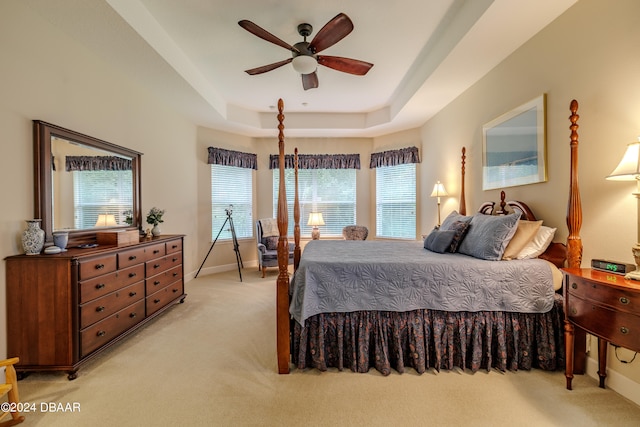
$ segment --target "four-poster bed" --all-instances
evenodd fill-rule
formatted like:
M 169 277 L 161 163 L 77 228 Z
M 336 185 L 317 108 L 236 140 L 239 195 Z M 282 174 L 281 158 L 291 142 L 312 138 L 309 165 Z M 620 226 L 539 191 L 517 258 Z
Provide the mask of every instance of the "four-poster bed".
M 394 369 L 402 373 L 406 365 L 421 373 L 429 369 L 485 369 L 515 370 L 536 367 L 553 371 L 564 366 L 564 319 L 561 296 L 552 285 L 553 268 L 544 259 L 561 268 L 568 257 L 569 266 L 579 266 L 582 247 L 579 235 L 581 217 L 577 178 L 577 101 L 571 102 L 571 192 L 567 217 L 569 232 L 568 246 L 553 242 L 538 259 L 501 262 L 485 261 L 454 253 L 446 254 L 433 253 L 413 243 L 362 241 L 315 241 L 309 244 L 301 257 L 297 179 L 294 205 L 294 236 L 297 255 L 294 264 L 294 276 L 290 284 L 287 266 L 287 231 L 288 223 L 284 173 L 284 126 L 283 101 L 278 100 L 280 189 L 278 198 L 279 258 L 279 275 L 277 281 L 277 352 L 279 373 L 288 373 L 292 361 L 300 370 L 311 366 L 325 371 L 328 367 L 364 372 L 373 367 L 385 375 Z M 537 221 L 527 204 L 520 202 L 505 202 L 503 191 L 499 207 L 485 203 L 478 209 L 481 214 L 505 215 L 507 210 L 515 212 L 522 221 Z M 462 180 L 459 213 L 463 218 L 466 213 L 464 186 L 466 152 L 463 147 L 461 167 Z M 362 269 L 371 273 L 371 277 L 384 277 L 383 282 L 369 282 Z M 382 249 L 404 255 L 375 257 Z M 475 285 L 491 281 L 496 286 L 490 291 Z M 436 272 L 426 269 L 420 258 L 429 259 Z M 474 268 L 462 269 L 452 263 L 456 260 Z M 356 264 L 358 268 L 350 277 L 344 273 Z M 297 148 L 294 163 L 297 178 Z M 406 294 L 385 294 L 399 290 Z M 314 282 L 316 276 L 323 276 L 322 280 Z M 430 289 L 420 288 L 428 282 Z M 488 297 L 478 302 L 481 294 Z

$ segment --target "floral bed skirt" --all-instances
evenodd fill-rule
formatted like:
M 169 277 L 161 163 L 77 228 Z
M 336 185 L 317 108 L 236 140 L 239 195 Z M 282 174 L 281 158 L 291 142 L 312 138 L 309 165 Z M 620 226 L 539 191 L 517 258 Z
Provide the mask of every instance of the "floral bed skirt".
M 292 331 L 292 361 L 299 369 L 314 368 L 324 371 L 330 368 L 349 369 L 355 372 L 366 372 L 372 367 L 385 375 L 391 374 L 391 368 L 402 373 L 409 367 L 420 373 L 432 368 L 437 370 L 458 368 L 469 369 L 474 372 L 480 369 L 512 370 L 538 368 L 545 370 L 564 369 L 564 349 L 562 295 L 556 294 L 553 309 L 546 313 L 476 312 L 449 312 L 434 310 L 417 310 L 406 312 L 381 312 L 367 311 L 320 314 L 307 319 L 303 328 L 297 321 Z

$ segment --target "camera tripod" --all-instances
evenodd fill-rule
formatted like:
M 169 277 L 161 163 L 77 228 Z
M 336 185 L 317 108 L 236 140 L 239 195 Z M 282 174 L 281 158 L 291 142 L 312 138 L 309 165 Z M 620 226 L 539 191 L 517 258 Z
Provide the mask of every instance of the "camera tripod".
M 236 258 L 240 280 L 242 283 L 242 277 L 241 268 L 243 268 L 243 264 L 239 248 L 239 244 L 237 238 L 232 217 L 232 205 L 231 205 L 225 210 L 227 217 L 224 222 L 212 244 L 200 267 L 195 275 L 196 279 L 206 261 L 221 233 L 224 229 L 226 224 L 229 223 L 231 232 L 234 249 L 236 256 Z

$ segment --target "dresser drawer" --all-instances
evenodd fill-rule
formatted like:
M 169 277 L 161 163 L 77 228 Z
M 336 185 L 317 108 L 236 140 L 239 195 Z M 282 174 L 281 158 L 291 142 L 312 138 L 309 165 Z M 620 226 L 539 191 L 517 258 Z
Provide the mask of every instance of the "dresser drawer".
M 594 302 L 575 297 L 571 297 L 567 315 L 570 321 L 590 333 L 603 338 L 612 343 L 636 351 L 640 351 L 640 316 L 613 310 Z
M 115 271 L 117 268 L 116 254 L 112 254 L 84 260 L 79 263 L 79 280 L 85 280 Z
M 122 269 L 130 266 L 146 262 L 146 257 L 145 248 L 137 248 L 135 249 L 128 250 L 118 253 L 118 268 Z
M 138 264 L 138 265 L 100 276 L 99 277 L 79 282 L 79 302 L 82 304 L 105 295 L 139 281 L 143 280 L 144 276 L 144 264 Z
M 149 277 L 153 276 L 179 265 L 182 263 L 182 258 L 181 253 L 175 253 L 169 255 L 146 262 L 146 276 Z
M 145 315 L 145 300 L 141 300 L 121 310 L 116 313 L 84 330 L 80 334 L 81 357 L 83 357 L 107 343 L 143 319 Z
M 161 257 L 165 255 L 166 255 L 166 248 L 165 243 L 159 243 L 145 247 L 145 259 L 146 261 Z
M 111 315 L 136 301 L 144 298 L 144 282 L 141 281 L 136 284 L 131 285 L 111 293 L 80 306 L 80 327 L 81 329 L 91 325 Z
M 606 286 L 592 281 L 590 282 L 582 278 L 573 276 L 569 276 L 568 290 L 571 295 L 586 299 L 592 300 L 602 304 L 625 312 L 636 313 L 640 313 L 640 294 L 627 291 L 610 286 Z
M 159 274 L 149 278 L 145 279 L 146 295 L 150 295 L 172 283 L 176 281 L 182 279 L 182 264 L 171 269 Z
M 177 239 L 173 241 L 171 241 L 166 243 L 166 252 L 167 254 L 171 254 L 177 252 L 181 252 L 182 250 L 182 241 L 181 239 Z
M 146 298 L 146 314 L 147 316 L 151 315 L 168 304 L 179 296 L 183 294 L 183 284 L 181 280 L 170 285 L 151 295 Z

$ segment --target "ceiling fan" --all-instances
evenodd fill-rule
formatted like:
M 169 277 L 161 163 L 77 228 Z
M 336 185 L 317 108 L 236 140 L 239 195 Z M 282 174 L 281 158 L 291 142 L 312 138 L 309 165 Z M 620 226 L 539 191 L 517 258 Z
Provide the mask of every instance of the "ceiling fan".
M 354 59 L 334 56 L 318 55 L 318 53 L 330 47 L 340 41 L 352 31 L 354 27 L 352 22 L 346 14 L 340 13 L 328 22 L 320 30 L 314 37 L 311 42 L 307 42 L 307 38 L 312 32 L 312 26 L 307 23 L 298 24 L 297 31 L 305 39 L 292 46 L 250 21 L 241 19 L 238 23 L 241 27 L 260 38 L 292 51 L 292 57 L 282 61 L 244 71 L 250 75 L 261 74 L 275 69 L 292 62 L 294 69 L 301 74 L 304 91 L 318 86 L 318 78 L 316 70 L 318 64 L 343 72 L 358 75 L 365 75 L 374 64 Z

